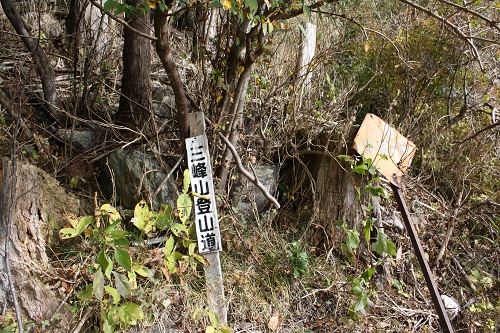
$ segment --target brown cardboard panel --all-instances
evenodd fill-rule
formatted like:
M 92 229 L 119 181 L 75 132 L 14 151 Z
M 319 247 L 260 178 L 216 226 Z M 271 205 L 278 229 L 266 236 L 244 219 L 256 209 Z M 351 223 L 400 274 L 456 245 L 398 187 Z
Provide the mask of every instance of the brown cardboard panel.
M 395 129 L 373 114 L 367 114 L 358 132 L 354 141 L 354 148 L 362 155 L 366 158 L 371 158 L 374 165 L 381 174 L 391 182 L 397 185 L 401 183 L 402 177 L 410 165 L 414 154 L 416 150 L 416 145 L 403 136 Z

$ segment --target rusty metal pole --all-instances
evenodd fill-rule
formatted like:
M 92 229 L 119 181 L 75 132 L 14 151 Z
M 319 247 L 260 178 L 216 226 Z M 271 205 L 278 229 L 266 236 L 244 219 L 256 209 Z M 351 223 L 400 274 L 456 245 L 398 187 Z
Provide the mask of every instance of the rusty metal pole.
M 391 182 L 391 187 L 395 196 L 400 211 L 404 220 L 407 231 L 409 235 L 415 252 L 427 284 L 435 308 L 439 318 L 439 323 L 444 333 L 454 333 L 453 329 L 434 279 L 431 270 L 425 257 L 424 252 L 410 216 L 404 197 L 403 193 L 400 187 Z

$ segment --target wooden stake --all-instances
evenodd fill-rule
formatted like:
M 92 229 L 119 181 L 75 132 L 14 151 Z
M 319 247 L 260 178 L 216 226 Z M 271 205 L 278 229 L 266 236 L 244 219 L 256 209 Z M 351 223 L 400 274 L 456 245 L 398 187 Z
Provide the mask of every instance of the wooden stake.
M 215 252 L 205 253 L 203 255 L 209 263 L 209 265 L 204 266 L 207 294 L 208 309 L 218 315 L 220 324 L 227 325 L 227 314 L 221 265 L 220 258 L 220 251 Z M 190 137 L 198 136 L 205 133 L 205 124 L 203 112 L 195 112 L 189 114 L 190 129 L 189 131 Z

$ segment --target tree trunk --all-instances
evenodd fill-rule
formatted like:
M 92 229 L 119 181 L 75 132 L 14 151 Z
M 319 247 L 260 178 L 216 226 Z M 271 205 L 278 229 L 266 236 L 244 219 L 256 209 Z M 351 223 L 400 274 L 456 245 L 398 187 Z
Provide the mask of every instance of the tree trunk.
M 30 53 L 33 59 L 37 73 L 39 76 L 41 81 L 43 93 L 43 98 L 46 107 L 52 116 L 62 124 L 64 124 L 65 116 L 64 112 L 62 111 L 60 101 L 57 92 L 54 77 L 54 71 L 44 51 L 41 47 L 38 39 L 32 37 L 28 31 L 28 27 L 17 10 L 13 0 L 0 0 L 5 13 L 15 30 L 20 36 L 23 43 Z
M 138 35 L 129 29 L 125 29 L 124 35 L 123 58 L 123 74 L 121 84 L 121 92 L 120 103 L 117 121 L 137 129 L 142 130 L 150 116 L 151 92 L 151 83 L 150 79 L 151 65 L 151 41 L 144 37 Z M 128 23 L 133 28 L 141 32 L 148 34 L 150 30 L 150 15 L 147 13 L 141 16 L 133 14 Z M 140 0 L 129 0 L 126 4 L 137 6 L 143 2 Z
M 354 228 L 363 218 L 363 213 L 361 204 L 358 198 L 357 189 L 362 185 L 362 178 L 350 171 L 350 167 L 343 162 L 332 157 L 338 155 L 331 143 L 329 147 L 330 153 L 318 156 L 314 156 L 309 164 L 311 166 L 311 173 L 315 178 L 316 190 L 314 202 L 314 222 L 307 233 L 307 237 L 311 245 L 327 251 L 331 249 L 339 250 L 341 245 L 344 241 L 344 232 L 334 225 L 338 221 L 342 221 L 346 223 L 348 228 Z
M 157 38 L 156 45 L 156 51 L 169 78 L 175 97 L 175 104 L 177 111 L 177 120 L 181 139 L 187 138 L 189 135 L 189 117 L 188 119 L 189 106 L 183 82 L 173 58 L 169 38 L 169 25 L 167 19 L 168 18 L 167 14 L 157 9 L 155 12 L 154 21 L 155 37 Z M 165 4 L 168 6 L 171 2 Z
M 78 200 L 64 193 L 55 180 L 42 171 L 29 164 L 17 164 L 14 178 L 13 173 L 12 163 L 4 159 L 0 191 L 0 303 L 5 304 L 10 313 L 13 306 L 13 300 L 8 277 L 11 276 L 11 281 L 15 287 L 19 309 L 24 321 L 32 320 L 38 323 L 44 320 L 52 320 L 55 313 L 59 311 L 59 318 L 63 324 L 63 329 L 53 331 L 58 332 L 66 331 L 69 327 L 68 323 L 71 318 L 68 310 L 64 305 L 58 310 L 64 295 L 59 295 L 45 283 L 44 278 L 57 279 L 57 275 L 51 269 L 46 251 L 46 241 L 52 233 L 50 229 L 56 233 L 63 222 L 62 215 L 64 211 L 77 213 L 79 206 Z M 11 195 L 12 186 L 15 186 L 14 196 Z

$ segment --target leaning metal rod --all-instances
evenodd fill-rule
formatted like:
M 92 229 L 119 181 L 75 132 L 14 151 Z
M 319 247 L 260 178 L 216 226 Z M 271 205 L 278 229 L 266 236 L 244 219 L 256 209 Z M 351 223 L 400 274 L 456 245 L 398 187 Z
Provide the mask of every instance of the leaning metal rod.
M 433 276 L 431 270 L 425 257 L 424 252 L 409 213 L 401 188 L 391 182 L 391 186 L 407 229 L 409 235 L 415 252 L 427 284 L 435 308 L 438 315 L 441 328 L 445 333 L 452 333 L 454 332 L 449 319 Z

